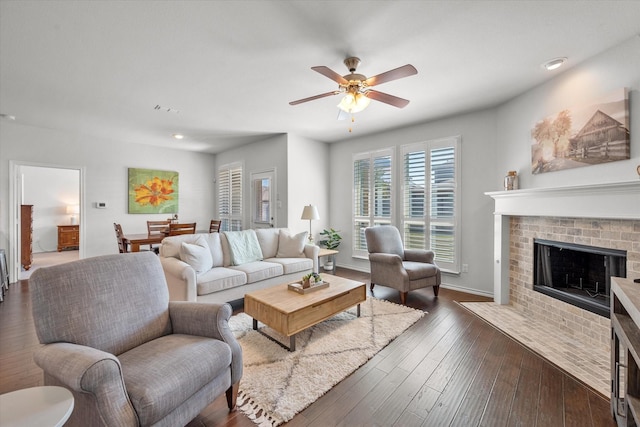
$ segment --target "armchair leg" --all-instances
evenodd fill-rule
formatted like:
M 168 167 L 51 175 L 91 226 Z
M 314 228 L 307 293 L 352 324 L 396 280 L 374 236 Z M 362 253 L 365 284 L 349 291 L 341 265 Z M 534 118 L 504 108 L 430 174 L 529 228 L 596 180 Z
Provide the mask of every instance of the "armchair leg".
M 437 285 L 439 286 L 433 286 L 433 288 L 434 296 L 437 297 L 439 292 L 439 287 L 441 286 Z
M 408 292 L 400 292 L 400 300 L 402 305 L 406 305 L 406 300 Z
M 370 285 L 370 290 L 373 291 L 375 284 L 372 282 Z
M 239 382 L 237 382 L 231 386 L 226 392 L 226 397 L 228 405 L 230 412 L 232 412 L 236 410 L 236 406 L 237 396 L 239 388 Z

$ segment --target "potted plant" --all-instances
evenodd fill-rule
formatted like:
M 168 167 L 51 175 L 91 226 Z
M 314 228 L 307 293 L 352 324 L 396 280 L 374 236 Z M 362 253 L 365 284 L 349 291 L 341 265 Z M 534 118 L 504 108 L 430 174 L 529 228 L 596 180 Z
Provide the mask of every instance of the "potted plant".
M 332 228 L 326 229 L 319 233 L 321 237 L 319 244 L 324 247 L 328 249 L 333 250 L 337 249 L 341 242 L 342 238 L 337 230 Z M 334 258 L 333 256 L 330 256 L 328 260 L 324 265 L 324 270 L 333 270 Z

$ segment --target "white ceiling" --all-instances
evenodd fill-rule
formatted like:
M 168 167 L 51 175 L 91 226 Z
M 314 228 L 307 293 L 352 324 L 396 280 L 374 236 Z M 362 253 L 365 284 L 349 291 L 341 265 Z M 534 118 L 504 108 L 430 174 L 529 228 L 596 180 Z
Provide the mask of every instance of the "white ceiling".
M 348 74 L 342 60 L 349 55 L 363 59 L 357 71 L 369 77 L 409 63 L 415 66 L 419 74 L 375 87 L 381 91 L 412 100 L 406 108 L 398 109 L 374 100 L 366 111 L 357 114 L 352 135 L 362 135 L 499 104 L 598 53 L 640 33 L 640 1 L 215 1 L 0 1 L 0 113 L 14 115 L 18 123 L 131 142 L 214 153 L 273 134 L 290 133 L 329 143 L 349 138 L 349 123 L 336 120 L 339 97 L 330 97 L 291 107 L 287 102 L 333 90 L 337 84 L 309 68 L 324 64 L 340 74 Z M 568 66 L 554 72 L 544 71 L 539 64 L 558 56 L 568 56 Z M 178 132 L 187 136 L 180 142 L 170 136 Z M 153 109 L 157 105 L 178 110 L 174 112 Z

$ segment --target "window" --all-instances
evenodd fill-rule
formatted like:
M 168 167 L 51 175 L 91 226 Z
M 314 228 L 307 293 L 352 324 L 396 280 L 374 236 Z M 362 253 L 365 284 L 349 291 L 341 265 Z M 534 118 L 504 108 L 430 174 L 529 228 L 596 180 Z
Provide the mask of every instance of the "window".
M 402 200 L 402 224 L 400 228 L 406 248 L 414 249 L 431 248 L 435 253 L 435 259 L 442 270 L 459 273 L 460 269 L 459 192 L 458 188 L 459 178 L 459 137 L 402 146 L 403 179 Z
M 218 172 L 218 212 L 221 223 L 220 231 L 235 231 L 242 230 L 242 218 L 243 214 L 242 203 L 242 166 L 239 164 L 223 165 Z
M 366 257 L 368 253 L 364 231 L 368 226 L 389 224 L 393 224 L 393 202 L 394 198 L 393 183 L 393 149 L 389 148 L 375 152 L 356 154 L 353 161 L 353 188 L 354 192 L 353 207 L 353 225 L 354 229 L 353 256 Z
M 270 179 L 265 178 L 263 179 L 254 179 L 253 184 L 254 187 L 253 192 L 255 198 L 254 203 L 255 208 L 253 221 L 257 223 L 269 223 L 271 218 L 271 207 L 270 184 Z

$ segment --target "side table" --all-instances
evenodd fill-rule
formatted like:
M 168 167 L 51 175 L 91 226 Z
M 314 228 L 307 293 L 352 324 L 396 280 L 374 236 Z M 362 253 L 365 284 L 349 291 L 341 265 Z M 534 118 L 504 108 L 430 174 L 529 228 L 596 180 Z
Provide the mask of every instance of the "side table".
M 42 386 L 18 390 L 0 395 L 0 426 L 5 427 L 34 427 L 51 426 L 60 427 L 69 419 L 74 407 L 74 399 L 72 393 L 64 387 L 52 386 Z
M 79 249 L 79 225 L 58 225 L 58 240 L 57 251 L 60 252 L 64 249 L 68 248 L 75 249 Z
M 339 253 L 339 251 L 330 249 L 323 248 L 319 248 L 318 258 L 324 257 L 328 257 L 328 262 L 331 262 L 333 266 L 334 267 L 330 270 L 332 274 L 335 274 L 336 270 L 335 255 Z

